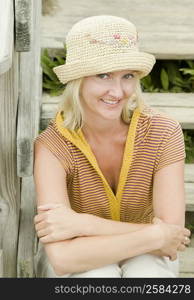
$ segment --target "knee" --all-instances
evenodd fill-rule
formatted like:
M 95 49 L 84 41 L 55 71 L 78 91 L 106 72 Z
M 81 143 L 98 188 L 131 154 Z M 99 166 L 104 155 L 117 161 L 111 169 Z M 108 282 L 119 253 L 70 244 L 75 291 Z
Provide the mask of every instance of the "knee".
M 124 263 L 121 268 L 122 270 L 122 277 L 125 278 L 166 278 L 177 277 L 178 275 L 178 266 L 177 262 L 170 262 L 167 258 L 161 257 L 157 257 L 153 255 L 152 255 L 147 254 L 143 255 L 131 258 Z

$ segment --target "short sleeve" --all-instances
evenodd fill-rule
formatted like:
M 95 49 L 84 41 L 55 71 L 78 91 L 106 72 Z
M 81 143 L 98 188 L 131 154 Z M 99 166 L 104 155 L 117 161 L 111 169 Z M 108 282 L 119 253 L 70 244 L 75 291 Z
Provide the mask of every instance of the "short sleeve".
M 55 128 L 52 122 L 51 122 L 47 128 L 38 136 L 36 138 L 34 142 L 34 144 L 39 142 L 41 143 L 50 150 L 55 157 L 60 161 L 67 175 L 71 173 L 74 167 L 74 160 L 68 145 L 68 141 L 63 137 L 61 135 Z
M 156 160 L 155 171 L 156 172 L 166 166 L 179 161 L 184 160 L 186 156 L 185 151 L 184 137 L 183 134 L 182 129 L 179 123 L 177 122 L 173 129 L 174 130 L 169 131 L 163 136 L 163 140 L 160 146 Z

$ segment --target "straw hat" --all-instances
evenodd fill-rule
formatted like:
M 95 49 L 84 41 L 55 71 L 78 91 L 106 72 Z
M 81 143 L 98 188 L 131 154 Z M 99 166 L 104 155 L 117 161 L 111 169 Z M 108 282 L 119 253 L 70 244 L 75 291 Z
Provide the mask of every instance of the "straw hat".
M 139 79 L 149 74 L 155 63 L 155 57 L 151 54 L 139 51 L 138 46 L 138 34 L 135 25 L 123 18 L 107 15 L 101 15 L 97 16 L 94 16 L 83 19 L 74 25 L 67 35 L 66 40 L 67 53 L 66 60 L 66 64 L 58 66 L 53 69 L 60 81 L 65 84 L 69 81 L 83 77 L 114 71 L 129 70 L 134 70 L 139 71 Z

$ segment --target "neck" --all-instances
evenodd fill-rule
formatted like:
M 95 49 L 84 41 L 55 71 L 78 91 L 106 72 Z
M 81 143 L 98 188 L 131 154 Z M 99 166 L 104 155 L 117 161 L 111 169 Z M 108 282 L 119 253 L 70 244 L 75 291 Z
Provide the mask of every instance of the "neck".
M 114 120 L 109 120 L 94 118 L 96 119 L 88 119 L 84 121 L 84 124 L 82 128 L 82 131 L 87 139 L 91 141 L 94 140 L 97 142 L 108 141 L 113 140 L 113 137 L 117 138 L 118 136 L 127 135 L 129 125 L 123 122 L 122 119 Z

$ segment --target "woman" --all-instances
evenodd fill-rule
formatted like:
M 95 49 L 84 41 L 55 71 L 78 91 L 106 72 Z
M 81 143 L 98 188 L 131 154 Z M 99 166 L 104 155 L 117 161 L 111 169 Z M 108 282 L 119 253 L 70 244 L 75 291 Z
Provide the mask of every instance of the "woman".
M 185 251 L 185 246 L 190 242 L 188 229 L 184 228 L 185 205 L 184 200 L 184 142 L 181 128 L 178 122 L 146 106 L 142 98 L 140 80 L 150 72 L 155 62 L 153 55 L 139 51 L 136 27 L 125 19 L 113 16 L 95 16 L 84 19 L 73 26 L 66 38 L 67 52 L 66 64 L 53 68 L 58 77 L 66 86 L 63 101 L 55 118 L 44 132 L 37 137 L 35 144 L 35 156 L 34 175 L 37 194 L 38 213 L 35 217 L 35 225 L 38 237 L 43 244 L 50 262 L 57 276 L 77 277 L 178 277 L 178 264 L 177 251 Z

